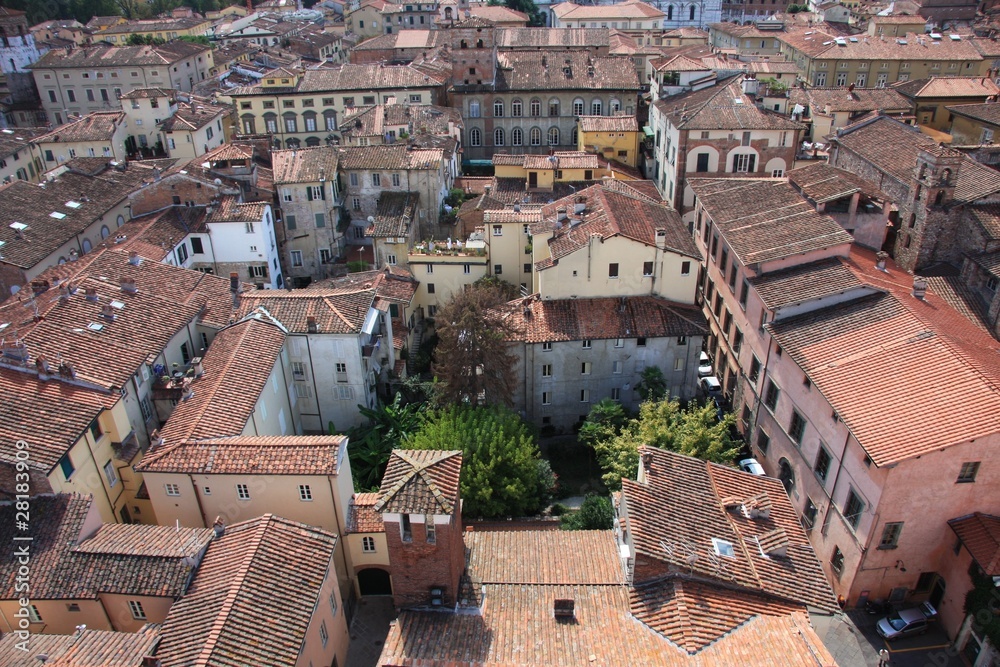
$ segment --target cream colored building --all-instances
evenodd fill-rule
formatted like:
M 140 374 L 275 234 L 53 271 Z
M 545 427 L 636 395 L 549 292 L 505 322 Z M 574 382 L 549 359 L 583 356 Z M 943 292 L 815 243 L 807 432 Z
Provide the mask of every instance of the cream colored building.
M 607 159 L 616 161 L 631 167 L 637 167 L 638 163 L 641 132 L 635 116 L 580 116 L 577 137 L 579 151 L 591 151 Z
M 233 115 L 230 107 L 222 105 L 212 105 L 206 100 L 191 98 L 189 102 L 181 102 L 174 113 L 168 118 L 162 121 L 159 126 L 167 153 L 171 158 L 192 159 L 205 155 L 226 142 L 226 130 L 233 122 Z
M 128 155 L 125 142 L 128 136 L 126 113 L 118 112 L 94 112 L 78 119 L 74 119 L 37 138 L 35 142 L 41 155 L 46 170 L 50 170 L 69 160 L 79 157 L 102 157 L 118 161 L 124 161 Z
M 129 148 L 155 148 L 158 144 L 165 150 L 163 139 L 159 126 L 162 121 L 176 113 L 178 106 L 176 91 L 159 88 L 134 88 L 121 96 L 121 108 L 127 119 Z
M 94 35 L 95 39 L 109 42 L 114 45 L 126 45 L 130 35 L 137 34 L 149 38 L 153 38 L 168 41 L 184 36 L 203 36 L 208 34 L 213 24 L 213 20 L 206 18 L 168 18 L 164 19 L 139 20 L 129 21 L 105 28 Z
M 45 128 L 13 128 L 0 130 L 0 182 L 11 182 L 15 180 L 23 180 L 33 182 L 40 180 L 43 170 L 42 160 L 34 139 L 48 132 Z
M 189 92 L 196 83 L 206 80 L 213 64 L 212 49 L 208 46 L 180 41 L 175 41 L 156 46 L 126 46 L 118 47 L 103 45 L 79 48 L 67 52 L 54 50 L 47 53 L 30 67 L 46 113 L 55 124 L 61 124 L 73 115 L 99 111 L 116 110 L 120 108 L 119 97 L 133 88 L 158 88 Z
M 411 248 L 407 258 L 409 269 L 419 281 L 413 301 L 423 317 L 434 318 L 439 308 L 450 300 L 453 295 L 465 289 L 476 281 L 489 275 L 491 262 L 487 255 L 484 241 L 471 239 L 462 243 L 460 248 L 457 238 L 452 243 L 452 248 L 448 249 L 448 241 L 435 241 L 430 244 L 422 243 Z

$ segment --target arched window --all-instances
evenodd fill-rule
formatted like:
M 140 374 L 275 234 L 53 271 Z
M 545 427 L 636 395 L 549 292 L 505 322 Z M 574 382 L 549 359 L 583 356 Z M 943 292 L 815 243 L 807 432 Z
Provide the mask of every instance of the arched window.
M 667 9 L 667 15 L 666 17 L 668 21 L 674 20 L 673 19 L 674 8 L 671 4 Z
M 266 133 L 274 134 L 278 133 L 277 117 L 276 114 L 270 113 L 264 115 L 265 129 Z
M 462 39 L 460 43 L 460 49 L 467 49 L 468 45 L 467 40 Z
M 297 126 L 297 116 L 292 112 L 287 112 L 283 114 L 283 123 L 284 131 L 288 133 L 295 133 L 298 131 Z
M 332 110 L 325 110 L 324 115 L 325 129 L 328 131 L 333 131 L 337 130 L 336 112 Z
M 538 127 L 530 129 L 530 146 L 541 146 L 541 131 Z
M 584 114 L 585 106 L 584 100 L 581 98 L 576 98 L 573 102 L 573 116 L 580 116 Z
M 493 112 L 494 117 L 504 117 L 504 104 L 502 100 L 494 101 Z
M 560 114 L 560 103 L 558 99 L 552 98 L 549 102 L 549 117 L 558 117 Z
M 100 231 L 101 239 L 107 239 L 110 234 L 110 230 L 108 226 L 103 224 Z
M 92 249 L 92 244 L 90 240 L 85 238 L 82 242 L 82 248 L 84 253 L 89 253 Z
M 696 10 L 696 6 L 692 4 L 689 8 L 689 20 L 694 22 L 695 18 Z
M 476 49 L 480 49 L 484 48 L 484 42 L 482 39 L 478 39 L 476 45 Z
M 304 128 L 306 132 L 313 132 L 317 131 L 317 114 L 312 111 L 308 111 L 303 113 Z
M 504 146 L 504 131 L 501 127 L 494 130 L 494 146 Z
M 514 128 L 512 131 L 512 146 L 521 146 L 523 141 L 523 134 L 521 128 Z
M 522 103 L 520 99 L 513 100 L 511 105 L 512 109 L 512 117 L 521 117 L 523 113 L 523 108 Z
M 571 137 L 571 144 L 569 145 L 576 146 L 577 146 L 578 142 L 577 128 L 578 127 L 574 126 Z
M 621 109 L 621 101 L 615 98 L 612 98 L 609 103 L 609 113 L 612 115 L 617 114 Z
M 65 264 L 67 260 L 66 259 L 64 256 L 60 256 L 58 260 L 58 264 Z
M 530 102 L 530 115 L 533 117 L 537 117 L 541 115 L 541 103 L 539 99 L 532 99 Z
M 603 105 L 602 101 L 598 99 L 599 100 L 593 100 L 591 106 L 591 115 L 599 116 L 603 114 Z
M 450 7 L 446 7 L 445 10 L 445 18 L 450 21 L 452 18 L 452 8 Z
M 244 114 L 241 119 L 244 134 L 255 134 L 255 120 L 252 114 Z
M 286 140 L 286 147 L 290 149 L 296 149 L 300 147 L 301 143 L 298 138 L 290 138 Z
M 125 222 L 125 220 L 123 216 L 122 215 L 118 215 L 117 217 L 116 224 L 119 228 L 123 226 Z
M 470 146 L 481 146 L 482 142 L 481 131 L 477 128 L 471 128 L 469 135 L 469 140 Z
M 311 147 L 315 147 L 320 145 L 320 139 L 317 137 L 308 137 L 305 142 L 307 146 Z
M 791 493 L 795 485 L 795 477 L 794 472 L 788 460 L 782 457 L 779 462 L 779 479 L 782 483 L 787 493 Z
M 548 131 L 548 143 L 551 147 L 559 144 L 559 129 L 556 127 L 551 127 Z

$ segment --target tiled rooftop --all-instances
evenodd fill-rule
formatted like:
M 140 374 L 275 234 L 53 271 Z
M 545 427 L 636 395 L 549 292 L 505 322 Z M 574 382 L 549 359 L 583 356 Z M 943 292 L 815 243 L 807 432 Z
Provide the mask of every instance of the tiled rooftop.
M 210 51 L 210 46 L 175 40 L 166 44 L 154 46 L 132 46 L 116 47 L 104 45 L 78 47 L 69 51 L 55 50 L 47 52 L 40 59 L 30 66 L 31 69 L 60 68 L 74 68 L 91 70 L 96 68 L 167 65 L 206 51 Z
M 838 258 L 829 258 L 762 275 L 750 280 L 757 293 L 763 301 L 766 308 L 773 309 L 852 291 L 862 288 L 864 283 Z
M 410 228 L 416 217 L 416 206 L 419 199 L 419 192 L 398 192 L 382 191 L 379 196 L 373 222 L 366 230 L 366 236 L 382 238 L 389 237 L 408 237 L 410 233 Z
M 729 178 L 725 179 L 690 179 L 689 184 L 703 206 L 734 252 L 744 264 L 759 263 L 850 243 L 852 238 L 833 218 L 819 213 L 784 180 Z
M 48 128 L 12 128 L 0 130 L 0 158 L 7 158 L 11 156 L 16 152 L 22 151 L 27 149 L 30 143 L 48 132 Z
M 359 64 L 345 64 L 334 68 L 314 69 L 306 70 L 299 79 L 297 86 L 291 89 L 299 93 L 312 92 L 364 91 L 402 89 L 421 89 L 432 88 L 442 85 L 443 81 L 409 65 Z M 233 95 L 273 95 L 276 89 L 255 85 L 232 90 Z
M 849 91 L 843 87 L 817 88 L 799 88 L 795 87 L 789 90 L 789 105 L 800 104 L 810 109 L 812 114 L 828 113 L 840 111 L 859 112 L 877 110 L 889 112 L 910 111 L 912 107 L 911 101 L 892 88 L 855 88 Z
M 444 158 L 444 152 L 440 149 L 416 149 L 410 150 L 407 144 L 393 144 L 363 147 L 340 147 L 339 152 L 340 167 L 345 170 L 432 170 L 441 169 Z
M 314 608 L 328 602 L 319 598 L 325 579 L 336 576 L 332 561 L 338 538 L 331 533 L 267 514 L 259 518 L 227 527 L 223 536 L 213 540 L 186 595 L 172 606 L 161 630 L 161 641 L 157 653 L 163 667 L 188 667 L 192 665 L 267 665 L 271 667 L 291 667 L 297 664 Z M 247 640 L 252 628 L 253 641 Z
M 171 254 L 176 245 L 190 233 L 205 233 L 206 208 L 200 207 L 191 207 L 175 206 L 150 214 L 132 219 L 117 231 L 128 238 L 116 245 L 116 249 L 127 252 L 138 252 L 141 257 L 160 263 Z
M 991 78 L 969 77 L 965 76 L 961 77 L 933 77 L 926 79 L 917 79 L 894 84 L 892 88 L 897 92 L 906 97 L 923 99 L 932 98 L 950 98 L 961 97 L 980 98 L 984 103 L 987 97 L 997 95 L 1000 91 L 1000 87 Z
M 797 130 L 804 129 L 803 125 L 775 112 L 766 111 L 757 107 L 754 99 L 745 94 L 742 89 L 739 75 L 724 80 L 711 87 L 697 91 L 670 96 L 654 103 L 658 110 L 676 127 L 686 130 Z
M 134 99 L 169 98 L 174 98 L 177 92 L 172 89 L 165 89 L 157 87 L 137 87 L 125 92 L 121 95 L 120 99 L 130 100 Z
M 96 512 L 91 497 L 77 494 L 63 494 L 51 496 L 35 496 L 32 500 L 32 599 L 44 600 L 96 599 L 100 593 L 169 597 L 178 598 L 185 592 L 190 568 L 184 558 L 196 558 L 211 538 L 212 530 L 184 529 L 190 540 L 182 545 L 177 544 L 174 526 L 119 525 L 111 528 L 107 538 L 98 534 L 98 546 L 89 547 L 82 532 L 89 513 Z M 0 535 L 3 539 L 0 555 L 6 563 L 14 560 L 15 506 L 11 503 L 0 505 L 0 514 L 5 519 Z M 11 570 L 2 578 L 3 600 L 18 597 L 14 591 L 16 570 Z M 159 544 L 164 545 L 165 553 L 155 553 Z
M 885 272 L 876 269 L 874 253 L 854 246 L 847 266 L 864 282 L 885 292 L 768 325 L 778 343 L 810 378 L 878 467 L 1000 432 L 1000 344 L 929 290 L 923 301 L 911 296 L 913 278 L 889 261 Z M 866 381 L 872 377 L 880 377 L 877 388 Z M 933 384 L 923 380 L 928 377 L 937 378 Z
M 222 194 L 219 203 L 206 216 L 205 223 L 222 223 L 235 222 L 239 223 L 250 222 L 260 223 L 264 218 L 265 212 L 268 206 L 268 202 L 241 202 L 238 196 Z
M 135 468 L 142 472 L 174 472 L 190 474 L 294 475 L 317 475 L 332 476 L 338 474 L 340 449 L 345 444 L 346 436 L 236 436 L 214 437 L 165 445 L 148 454 Z
M 807 197 L 817 204 L 833 201 L 852 195 L 857 192 L 874 197 L 886 198 L 876 185 L 869 182 L 848 171 L 831 166 L 828 162 L 817 162 L 791 170 L 786 174 L 789 181 Z
M 584 90 L 639 91 L 639 82 L 634 63 L 630 58 L 619 56 L 591 56 L 586 52 L 573 50 L 559 53 L 530 51 L 501 51 L 498 55 L 498 67 L 496 75 L 496 92 L 507 92 L 539 90 Z
M 558 585 L 621 585 L 625 583 L 625 576 L 613 535 L 610 531 L 571 531 L 526 530 L 522 531 L 472 531 L 465 534 L 465 544 L 469 553 L 467 566 L 469 575 L 474 579 L 485 584 Z
M 608 298 L 547 300 L 534 297 L 512 301 L 505 308 L 512 330 L 512 336 L 527 343 L 531 343 L 646 337 L 700 336 L 708 333 L 706 320 L 697 307 L 674 303 L 654 296 L 633 296 Z M 525 317 L 525 311 L 532 314 Z
M 392 451 L 379 492 L 379 499 L 373 507 L 376 512 L 431 514 L 451 515 L 455 510 L 459 495 L 459 476 L 461 469 L 462 451 L 414 450 L 396 450 Z
M 580 5 L 566 1 L 552 6 L 551 11 L 562 21 L 598 21 L 622 18 L 634 20 L 649 19 L 659 20 L 665 17 L 664 13 L 652 5 L 636 0 L 628 0 L 614 5 Z
M 146 624 L 138 632 L 124 632 L 87 629 L 72 635 L 31 634 L 28 652 L 15 646 L 22 641 L 16 634 L 8 633 L 0 640 L 0 667 L 36 667 L 41 663 L 37 656 L 47 656 L 44 664 L 49 667 L 142 667 L 144 657 L 154 655 L 159 638 L 160 625 Z
M 528 27 L 524 28 L 501 28 L 496 31 L 496 42 L 498 47 L 505 50 L 536 49 L 544 47 L 555 48 L 569 48 L 596 49 L 609 46 L 610 40 L 610 31 L 605 28 L 574 28 L 554 29 L 543 27 Z
M 349 505 L 347 531 L 351 533 L 377 533 L 384 532 L 384 524 L 381 514 L 373 508 L 379 500 L 379 493 L 355 493 Z
M 984 122 L 993 125 L 1000 125 L 1000 105 L 995 102 L 981 104 L 968 104 L 951 106 L 945 107 L 952 113 Z
M 164 444 L 149 451 L 146 458 L 156 456 L 162 448 L 186 441 L 241 434 L 256 405 L 285 342 L 285 335 L 279 327 L 267 321 L 251 317 L 221 330 L 203 356 L 204 375 L 193 383 L 194 396 L 180 402 L 161 430 Z
M 176 112 L 160 124 L 160 130 L 169 133 L 173 132 L 196 131 L 212 123 L 223 119 L 229 112 L 229 108 L 225 106 L 212 106 L 205 104 L 180 102 Z
M 1000 517 L 976 512 L 976 513 L 949 521 L 949 525 L 975 560 L 979 566 L 988 576 L 1000 576 Z
M 321 179 L 332 180 L 336 178 L 338 159 L 337 148 L 324 146 L 289 150 L 273 150 L 271 154 L 274 183 L 279 186 L 283 184 L 300 183 L 319 183 Z
M 315 333 L 338 334 L 359 333 L 369 309 L 373 305 L 376 294 L 374 284 L 370 287 L 330 288 L 310 285 L 307 289 L 286 291 L 259 290 L 242 294 L 240 301 L 240 316 L 247 316 L 262 307 L 291 333 L 309 333 L 309 317 L 315 318 Z

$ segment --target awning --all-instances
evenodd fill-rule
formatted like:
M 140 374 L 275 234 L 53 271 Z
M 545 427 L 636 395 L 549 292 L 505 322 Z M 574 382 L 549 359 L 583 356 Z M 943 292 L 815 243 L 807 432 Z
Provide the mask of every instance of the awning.
M 378 309 L 370 308 L 367 314 L 362 327 L 362 332 L 366 334 L 371 335 L 374 331 L 379 313 Z
M 651 127 L 647 126 L 643 126 L 643 130 L 644 134 L 648 137 L 652 137 L 654 136 L 654 132 Z
M 462 160 L 462 164 L 466 166 L 481 167 L 492 167 L 493 164 L 492 160 L 470 159 L 466 160 Z

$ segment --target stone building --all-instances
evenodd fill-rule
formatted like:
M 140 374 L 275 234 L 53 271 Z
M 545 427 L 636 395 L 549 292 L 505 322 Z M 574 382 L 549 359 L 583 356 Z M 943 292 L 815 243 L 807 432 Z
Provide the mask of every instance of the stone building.
M 26 73 L 28 66 L 36 61 L 40 56 L 34 37 L 27 23 L 25 12 L 7 8 L 0 8 L 0 40 L 2 44 L 0 48 L 0 72 L 8 76 L 15 73 Z

